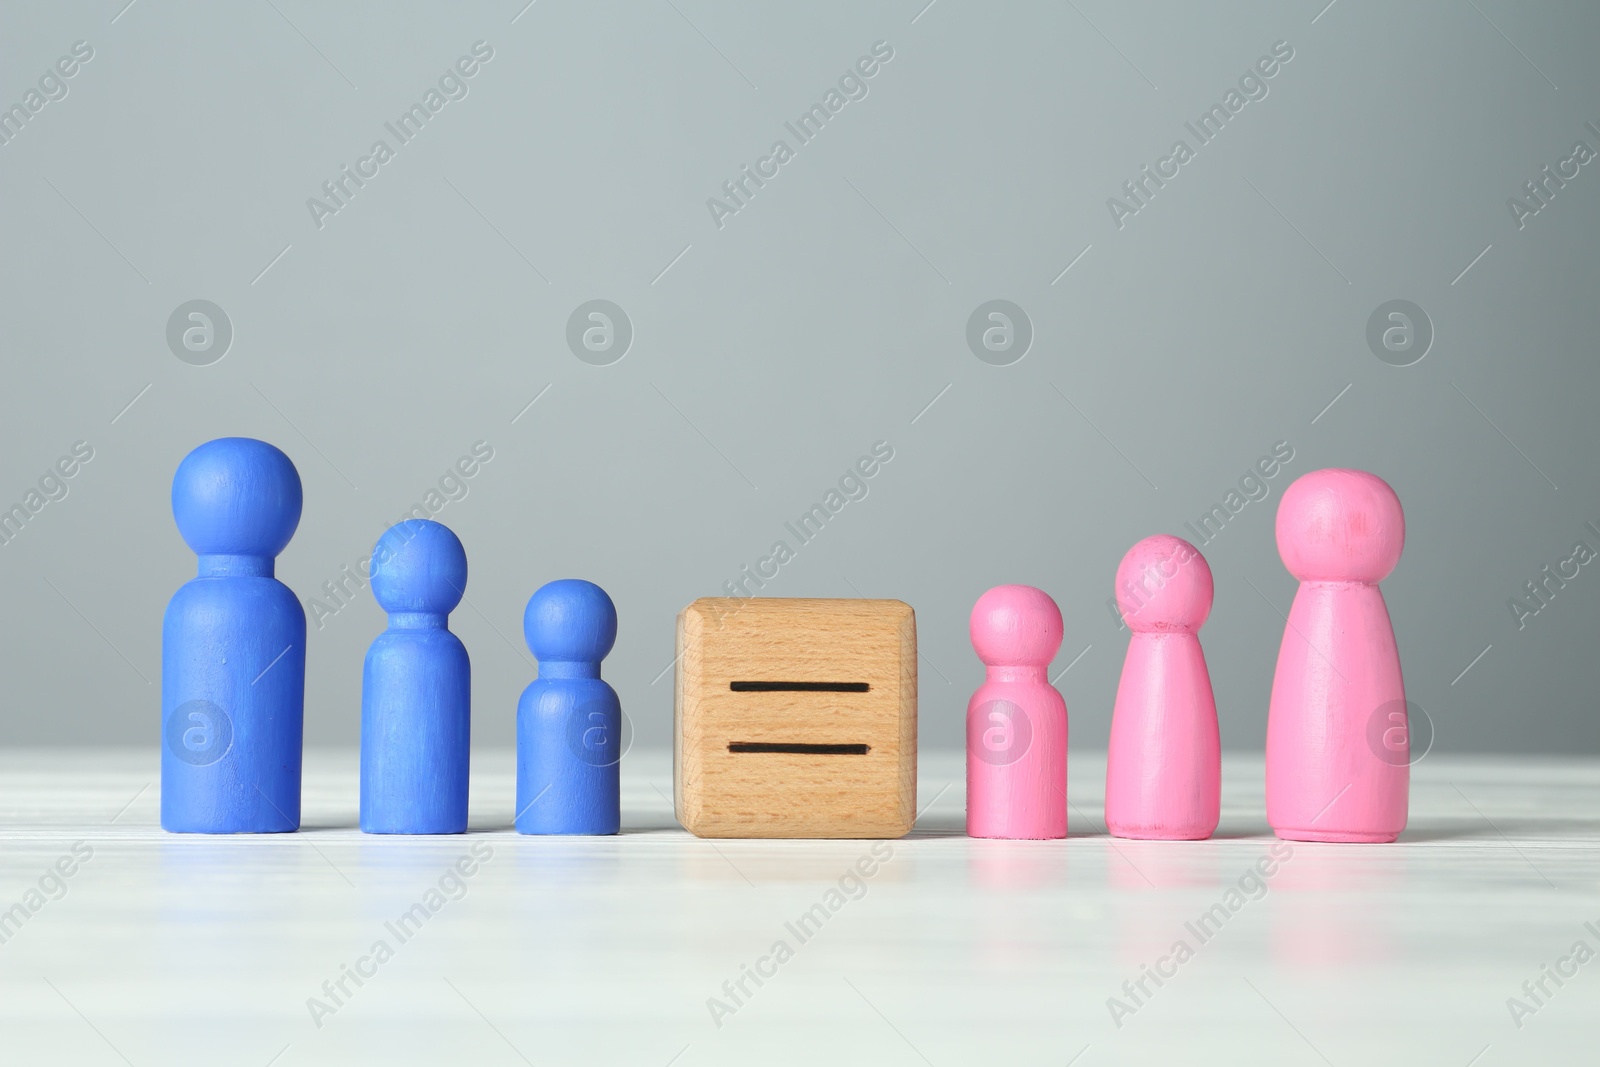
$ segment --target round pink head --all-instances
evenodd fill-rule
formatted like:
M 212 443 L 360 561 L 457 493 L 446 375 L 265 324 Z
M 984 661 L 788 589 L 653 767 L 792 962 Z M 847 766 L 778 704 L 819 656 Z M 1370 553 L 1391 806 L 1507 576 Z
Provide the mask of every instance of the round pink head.
M 1163 534 L 1145 538 L 1133 546 L 1122 559 L 1115 577 L 1115 596 L 1124 620 L 1134 632 L 1197 632 L 1208 616 L 1214 596 L 1213 576 L 1206 561 L 1196 548 L 1181 538 Z
M 1325 469 L 1305 474 L 1288 487 L 1279 505 L 1276 521 L 1276 542 L 1285 567 L 1301 581 L 1353 581 L 1376 582 L 1386 577 L 1398 562 L 1404 546 L 1405 527 L 1402 506 L 1393 489 L 1379 477 L 1361 470 Z
M 971 612 L 969 631 L 974 648 L 981 661 L 990 666 L 1048 666 L 1063 641 L 1064 627 L 1059 607 L 1049 595 L 1037 588 L 1023 585 L 1005 585 L 990 589 L 979 598 Z

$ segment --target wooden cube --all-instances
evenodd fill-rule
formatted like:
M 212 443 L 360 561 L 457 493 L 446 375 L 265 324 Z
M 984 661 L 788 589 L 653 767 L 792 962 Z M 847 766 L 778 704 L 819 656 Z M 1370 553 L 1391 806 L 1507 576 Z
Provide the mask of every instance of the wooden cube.
M 896 838 L 910 831 L 916 815 L 917 660 L 914 612 L 901 601 L 852 599 L 701 598 L 678 615 L 674 768 L 676 818 L 700 837 L 789 838 Z

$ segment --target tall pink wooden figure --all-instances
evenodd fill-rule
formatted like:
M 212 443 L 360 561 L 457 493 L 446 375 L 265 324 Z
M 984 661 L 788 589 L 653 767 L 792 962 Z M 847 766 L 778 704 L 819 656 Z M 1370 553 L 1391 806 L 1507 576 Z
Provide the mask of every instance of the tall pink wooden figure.
M 1132 546 L 1117 570 L 1114 589 L 1120 611 L 1132 634 L 1116 698 L 1109 744 L 1105 808 L 1107 827 L 1112 836 L 1161 840 L 1198 840 L 1211 836 L 1220 817 L 1221 762 L 1218 723 L 1212 684 L 1197 633 L 1211 611 L 1214 589 L 1213 576 L 1205 559 L 1191 544 L 1174 536 L 1157 534 Z
M 1030 586 L 1008 585 L 992 588 L 979 598 L 970 615 L 969 632 L 977 655 L 987 666 L 987 678 L 970 699 L 967 714 L 967 835 L 979 838 L 1028 839 L 1059 839 L 1067 836 L 1066 761 L 1068 733 L 1067 709 L 1061 694 L 1048 682 L 1047 669 L 1063 640 L 1063 620 L 1056 602 L 1043 591 Z
M 1401 556 L 1405 533 L 1402 507 L 1391 486 L 1373 474 L 1355 470 L 1329 469 L 1307 473 L 1287 488 L 1275 521 L 1277 544 L 1285 566 L 1301 583 L 1289 614 L 1272 689 L 1266 744 L 1266 796 L 1268 820 L 1278 837 L 1303 841 L 1393 842 L 1407 823 L 1410 748 L 1404 730 L 1385 729 L 1405 702 L 1403 678 L 1391 620 L 1377 583 L 1391 572 Z

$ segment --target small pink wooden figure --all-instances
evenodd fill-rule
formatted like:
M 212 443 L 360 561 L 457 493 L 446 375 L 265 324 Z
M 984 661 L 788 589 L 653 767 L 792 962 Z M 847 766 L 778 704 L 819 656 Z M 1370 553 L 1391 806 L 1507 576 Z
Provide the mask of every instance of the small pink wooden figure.
M 1067 836 L 1066 761 L 1068 733 L 1067 710 L 1062 696 L 1048 681 L 1047 670 L 1063 639 L 1063 620 L 1056 602 L 1037 587 L 1008 585 L 992 588 L 981 596 L 971 612 L 969 631 L 976 652 L 987 667 L 987 678 L 970 699 L 967 712 L 967 835 L 980 838 L 1057 839 Z
M 1268 821 L 1278 836 L 1293 841 L 1392 842 L 1406 825 L 1409 781 L 1409 745 L 1402 711 L 1398 731 L 1387 720 L 1405 705 L 1404 685 L 1392 624 L 1378 584 L 1398 563 L 1404 544 L 1404 515 L 1396 494 L 1384 480 L 1364 471 L 1331 469 L 1307 473 L 1288 487 L 1277 512 L 1276 539 L 1284 565 L 1301 583 L 1289 614 L 1272 689 L 1266 741 L 1266 797 Z
M 1214 586 L 1208 563 L 1192 545 L 1176 536 L 1158 535 L 1144 539 L 1128 550 L 1117 571 L 1114 588 L 1119 608 L 1132 633 L 1116 699 L 1109 744 L 1105 810 L 1108 832 L 1117 837 L 1166 840 L 1195 840 L 1210 837 L 1219 822 L 1221 773 L 1218 723 L 1211 680 L 1197 633 L 1211 610 Z

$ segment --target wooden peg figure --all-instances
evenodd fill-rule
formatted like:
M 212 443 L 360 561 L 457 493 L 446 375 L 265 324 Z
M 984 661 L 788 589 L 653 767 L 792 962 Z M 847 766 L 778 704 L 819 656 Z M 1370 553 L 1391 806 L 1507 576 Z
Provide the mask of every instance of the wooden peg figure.
M 1168 534 L 1140 540 L 1123 558 L 1115 577 L 1115 593 L 1122 616 L 1132 633 L 1117 694 L 1109 742 L 1105 810 L 1108 832 L 1117 837 L 1176 840 L 1205 839 L 1215 831 L 1220 815 L 1221 769 L 1219 729 L 1213 691 L 1198 632 L 1211 610 L 1214 587 L 1212 574 L 1203 556 L 1190 543 Z
M 523 834 L 609 835 L 620 829 L 619 763 L 623 754 L 622 717 L 619 699 L 611 686 L 600 678 L 601 661 L 613 649 L 618 618 L 611 598 L 599 586 L 581 579 L 562 579 L 544 585 L 529 599 L 524 618 L 525 641 L 539 662 L 539 675 L 522 694 L 517 717 L 518 771 L 516 829 Z
M 1404 685 L 1393 627 L 1378 583 L 1399 563 L 1406 531 L 1402 507 L 1393 489 L 1378 476 L 1359 470 L 1328 469 L 1308 473 L 1287 487 L 1277 512 L 1276 540 L 1284 565 L 1301 583 L 1289 612 L 1273 684 L 1266 740 L 1266 800 L 1268 820 L 1278 837 L 1303 841 L 1390 842 L 1400 834 L 1408 821 L 1409 734 L 1389 728 L 1393 716 L 1406 726 Z
M 461 602 L 467 579 L 467 561 L 461 542 L 451 530 L 435 521 L 410 519 L 391 527 L 378 541 L 372 557 L 371 586 L 375 598 L 388 615 L 388 628 L 374 640 L 365 659 L 362 696 L 360 799 L 360 825 L 363 832 L 391 834 L 451 834 L 464 832 L 467 826 L 471 693 L 469 656 L 462 642 L 448 628 L 448 614 Z
M 299 599 L 274 576 L 275 559 L 294 535 L 302 510 L 302 488 L 297 469 L 283 452 L 264 441 L 226 437 L 198 446 L 179 465 L 172 485 L 172 510 L 181 535 L 198 557 L 198 575 L 174 594 L 165 613 L 162 637 L 162 701 L 161 824 L 167 831 L 209 833 L 294 832 L 300 823 L 306 621 Z
M 979 838 L 1036 839 L 1064 838 L 1067 833 L 1066 763 L 1068 734 L 1067 710 L 1062 696 L 1048 681 L 1047 670 L 1063 639 L 1063 622 L 1058 606 L 1044 591 L 1029 586 L 1009 585 L 990 589 L 977 600 L 970 617 L 969 630 L 974 649 L 987 668 L 986 679 L 970 699 L 967 714 L 967 834 Z

